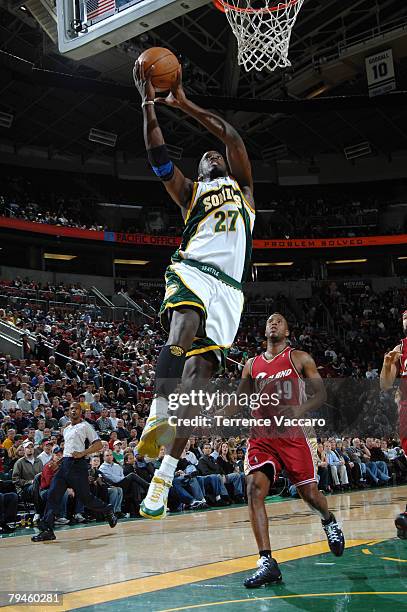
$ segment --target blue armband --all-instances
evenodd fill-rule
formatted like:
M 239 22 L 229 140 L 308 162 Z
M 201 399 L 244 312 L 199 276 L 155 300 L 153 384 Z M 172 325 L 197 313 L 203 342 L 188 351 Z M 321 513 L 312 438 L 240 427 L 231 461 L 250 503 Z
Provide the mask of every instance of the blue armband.
M 165 144 L 148 150 L 148 158 L 152 168 L 154 172 L 161 180 L 166 181 L 170 180 L 174 174 L 174 164 L 170 159 L 168 153 L 166 145 Z

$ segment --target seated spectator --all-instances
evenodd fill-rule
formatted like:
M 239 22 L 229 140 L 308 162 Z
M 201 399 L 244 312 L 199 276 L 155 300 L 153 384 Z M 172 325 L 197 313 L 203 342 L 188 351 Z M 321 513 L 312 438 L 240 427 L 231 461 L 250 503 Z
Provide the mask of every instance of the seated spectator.
M 124 516 L 121 510 L 123 498 L 123 492 L 122 488 L 113 485 L 107 486 L 99 470 L 101 464 L 99 455 L 91 456 L 89 472 L 89 481 L 91 493 L 105 502 L 111 504 L 114 513 L 120 518 Z
M 5 389 L 4 394 L 4 398 L 1 402 L 1 411 L 5 414 L 9 414 L 10 410 L 10 409 L 15 410 L 17 407 L 17 402 L 13 399 L 12 398 L 12 394 L 11 390 L 7 389 Z
M 241 447 L 237 447 L 236 452 L 236 464 L 238 468 L 241 473 L 244 473 L 244 466 L 245 452 L 243 448 Z
M 378 477 L 386 482 L 390 479 L 388 467 L 391 464 L 388 464 L 387 459 L 381 448 L 380 440 L 375 441 L 373 438 L 366 438 L 366 445 L 370 452 L 371 456 L 371 461 L 375 463 L 378 469 Z
M 24 397 L 18 400 L 18 407 L 23 413 L 27 414 L 31 414 L 33 409 L 32 402 L 32 396 L 31 394 L 28 390 L 24 395 Z
M 45 421 L 46 427 L 50 428 L 52 430 L 57 430 L 59 426 L 58 421 L 57 419 L 53 417 L 53 409 L 50 407 L 45 409 Z
M 41 510 L 39 500 L 36 494 L 36 490 L 33 483 L 35 476 L 41 472 L 43 468 L 43 464 L 38 458 L 34 458 L 34 444 L 29 440 L 23 441 L 24 456 L 17 460 L 13 468 L 12 479 L 16 487 L 20 500 L 34 504 L 36 512 L 34 518 L 38 520 Z
M 344 486 L 348 487 L 349 483 L 344 459 L 339 457 L 339 456 L 331 447 L 331 443 L 328 441 L 324 443 L 324 450 L 326 454 L 326 460 L 328 464 L 330 472 L 334 485 L 334 490 L 342 490 L 343 485 Z
M 113 457 L 115 462 L 121 465 L 123 465 L 124 461 L 124 452 L 122 446 L 122 441 L 118 439 L 116 439 L 113 443 Z
M 18 459 L 25 456 L 25 452 L 23 446 L 22 440 L 18 440 L 7 452 L 7 455 L 4 460 L 4 471 L 9 473 L 13 471 L 14 466 Z
M 97 427 L 100 432 L 103 433 L 107 433 L 111 432 L 114 428 L 113 429 L 112 423 L 109 417 L 108 416 L 108 412 L 107 408 L 103 408 L 101 411 L 100 417 L 96 420 Z
M 210 443 L 205 443 L 202 450 L 204 455 L 199 459 L 197 468 L 200 476 L 206 476 L 211 475 L 217 478 L 212 480 L 216 482 L 215 488 L 212 491 L 216 505 L 229 505 L 231 502 L 228 492 L 224 484 L 224 479 L 222 478 L 221 469 L 214 459 L 211 455 L 212 451 L 212 447 Z M 206 494 L 206 499 L 209 497 Z
M 112 425 L 112 429 L 117 430 L 119 419 L 117 416 L 116 410 L 112 408 L 109 412 L 109 417 Z
M 0 493 L 0 535 L 6 534 L 14 532 L 14 527 L 10 527 L 8 523 L 16 523 L 17 519 L 18 495 L 14 492 Z
M 125 427 L 124 422 L 122 419 L 118 419 L 117 422 L 117 426 L 116 430 L 117 434 L 119 440 L 129 440 L 131 436 L 129 430 Z
M 104 452 L 104 461 L 99 469 L 105 481 L 109 485 L 119 486 L 123 491 L 124 497 L 129 506 L 130 512 L 130 517 L 137 517 L 139 513 L 140 502 L 143 500 L 148 489 L 149 483 L 144 480 L 134 473 L 130 473 L 125 477 L 121 466 L 113 461 L 113 452 L 109 449 Z
M 363 467 L 365 467 L 362 463 L 359 454 L 350 446 L 350 442 L 348 439 L 344 439 L 342 443 L 342 448 L 349 458 L 350 463 L 349 464 L 350 470 L 351 468 L 352 481 L 356 486 L 358 488 L 365 488 L 367 485 L 364 475 Z
M 101 413 L 105 406 L 104 405 L 100 400 L 100 393 L 96 392 L 93 397 L 94 397 L 92 404 L 91 402 L 91 407 L 94 412 L 98 415 L 101 414 Z
M 8 450 L 13 446 L 16 434 L 16 430 L 14 428 L 10 428 L 7 432 L 7 436 L 4 441 L 3 440 L 2 447 L 7 450 Z
M 35 443 L 36 445 L 40 445 L 44 436 L 44 431 L 46 428 L 45 418 L 39 418 L 38 420 L 37 429 L 35 432 Z
M 44 438 L 41 443 L 42 452 L 38 454 L 37 458 L 40 459 L 44 467 L 52 458 L 53 454 L 53 444 L 50 439 L 46 439 Z
M 319 480 L 318 485 L 319 490 L 321 490 L 327 493 L 331 493 L 331 488 L 329 482 L 329 469 L 327 460 L 326 455 L 323 444 L 318 444 L 317 449 L 317 453 L 318 457 L 317 462 L 318 476 Z
M 144 457 L 138 454 L 134 455 L 133 453 L 127 452 L 125 456 L 129 465 L 133 464 L 133 468 L 136 473 L 142 478 L 148 482 L 150 482 L 154 474 L 154 466 L 152 462 L 146 462 Z
M 220 449 L 220 454 L 217 459 L 217 462 L 220 467 L 222 472 L 225 476 L 225 482 L 231 484 L 233 488 L 233 498 L 236 503 L 244 503 L 244 497 L 245 477 L 234 464 L 231 457 L 231 451 L 227 442 L 223 442 Z
M 70 412 L 70 407 L 69 405 L 64 408 L 64 412 L 63 416 L 59 419 L 58 423 L 59 427 L 64 427 L 70 423 L 69 410 Z
M 21 408 L 17 408 L 14 415 L 13 420 L 13 426 L 14 428 L 18 434 L 23 434 L 24 430 L 28 428 L 30 425 L 30 420 L 26 414 L 22 412 Z

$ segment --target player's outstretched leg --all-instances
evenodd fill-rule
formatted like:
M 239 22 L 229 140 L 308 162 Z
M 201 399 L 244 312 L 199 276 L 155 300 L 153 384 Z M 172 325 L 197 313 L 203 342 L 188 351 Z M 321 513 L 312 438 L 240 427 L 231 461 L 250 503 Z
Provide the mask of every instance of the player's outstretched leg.
M 190 428 L 180 427 L 177 431 L 177 436 L 172 445 L 169 454 L 165 455 L 160 467 L 156 470 L 152 479 L 146 496 L 140 506 L 140 513 L 143 517 L 157 520 L 165 518 L 167 511 L 167 502 L 169 489 L 171 488 L 174 475 L 179 459 L 185 447 L 190 434 Z M 218 361 L 210 351 L 201 355 L 192 356 L 187 360 L 183 374 L 182 383 L 182 392 L 187 393 L 194 389 L 199 389 L 200 385 L 210 380 L 214 373 Z M 179 405 L 176 416 L 180 423 L 186 418 L 193 418 L 199 411 L 199 406 L 183 406 Z
M 257 588 L 271 584 L 275 584 L 282 581 L 282 576 L 276 560 L 272 558 L 269 534 L 268 519 L 264 501 L 269 491 L 271 480 L 263 471 L 255 471 L 247 476 L 247 485 L 248 505 L 251 524 L 255 536 L 259 551 L 259 559 L 257 563 L 257 570 L 250 576 L 243 583 L 246 588 Z
M 304 501 L 310 506 L 312 510 L 316 511 L 321 517 L 322 526 L 325 532 L 331 552 L 336 556 L 342 556 L 345 548 L 345 540 L 343 532 L 334 515 L 329 511 L 326 498 L 324 496 L 318 489 L 316 481 L 305 485 L 297 486 L 298 492 Z
M 190 347 L 197 332 L 200 322 L 200 316 L 197 311 L 190 309 L 181 309 L 173 312 L 171 321 L 169 337 L 166 345 L 162 348 L 157 363 L 155 396 L 151 405 L 150 412 L 137 447 L 137 451 L 140 455 L 152 458 L 158 457 L 160 446 L 171 446 L 175 436 L 175 427 L 169 424 L 168 416 L 168 397 L 176 388 L 182 376 L 186 358 L 186 354 Z
M 407 539 L 407 505 L 404 513 L 399 514 L 395 520 L 395 524 L 397 531 L 397 536 L 401 539 Z

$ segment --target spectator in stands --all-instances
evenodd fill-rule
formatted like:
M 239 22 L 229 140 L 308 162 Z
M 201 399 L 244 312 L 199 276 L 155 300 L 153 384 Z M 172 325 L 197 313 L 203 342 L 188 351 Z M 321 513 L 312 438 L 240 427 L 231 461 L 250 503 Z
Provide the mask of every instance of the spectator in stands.
M 104 482 L 103 477 L 99 469 L 100 467 L 100 459 L 99 455 L 96 455 L 91 458 L 89 472 L 89 483 L 92 494 L 101 499 L 112 506 L 114 512 L 118 518 L 122 518 L 124 515 L 121 510 L 123 498 L 123 489 L 112 484 L 109 486 Z
M 10 409 L 15 410 L 17 407 L 17 402 L 13 399 L 12 398 L 12 393 L 10 389 L 5 389 L 4 394 L 4 398 L 1 402 L 1 411 L 5 414 L 9 414 L 10 410 Z
M 124 477 L 123 468 L 113 461 L 113 452 L 109 449 L 104 452 L 104 461 L 100 467 L 100 471 L 105 481 L 109 484 L 120 487 L 123 491 L 124 497 L 129 506 L 130 512 L 130 517 L 135 517 L 139 515 L 138 512 L 140 504 L 145 495 L 148 488 L 149 484 L 141 478 L 136 473 L 131 473 Z
M 102 433 L 106 433 L 110 432 L 113 428 L 112 423 L 109 417 L 108 416 L 108 412 L 107 408 L 103 408 L 101 411 L 101 415 L 100 416 L 96 421 L 97 426 L 98 430 Z
M 6 534 L 14 532 L 14 527 L 10 527 L 8 523 L 16 523 L 17 519 L 18 495 L 14 492 L 7 492 L 3 493 L 0 493 L 0 535 Z
M 33 409 L 32 401 L 32 397 L 31 393 L 27 391 L 24 395 L 24 397 L 18 400 L 18 407 L 22 412 L 27 414 L 31 414 Z
M 2 447 L 8 451 L 13 445 L 15 440 L 16 433 L 17 433 L 15 429 L 13 428 L 9 428 L 7 432 L 7 436 L 3 442 Z
M 340 491 L 344 487 L 348 487 L 349 483 L 344 459 L 339 457 L 339 456 L 333 449 L 332 451 L 331 443 L 328 441 L 324 443 L 324 450 L 326 454 L 326 460 L 328 464 L 334 485 L 334 489 Z
M 217 484 L 216 488 L 214 488 L 212 492 L 215 498 L 215 502 L 220 505 L 229 505 L 231 502 L 228 492 L 224 484 L 224 481 L 221 474 L 221 469 L 211 454 L 212 452 L 212 445 L 208 442 L 203 444 L 203 456 L 199 459 L 197 468 L 200 475 L 204 476 L 215 475 Z
M 30 426 L 30 419 L 24 414 L 20 408 L 17 408 L 14 415 L 13 420 L 13 426 L 17 433 L 19 434 L 23 434 L 26 429 Z
M 118 419 L 117 422 L 117 426 L 116 430 L 117 434 L 119 440 L 130 440 L 130 434 L 129 430 L 125 427 L 123 419 Z
M 41 473 L 43 466 L 42 461 L 34 457 L 34 444 L 29 440 L 27 440 L 22 444 L 25 452 L 24 456 L 17 460 L 13 468 L 12 479 L 16 487 L 17 492 L 21 500 L 34 504 L 36 510 L 36 514 L 35 518 L 38 518 L 41 511 L 39 500 L 34 483 L 34 479 L 37 474 Z
M 123 465 L 124 461 L 124 454 L 122 441 L 118 439 L 116 439 L 113 443 L 113 457 L 115 462 L 121 465 Z
M 323 444 L 319 443 L 317 447 L 317 453 L 318 457 L 317 464 L 319 483 L 318 484 L 318 488 L 323 491 L 327 493 L 331 493 L 331 488 L 329 482 L 329 469 L 327 460 L 326 455 Z
M 37 429 L 35 433 L 35 444 L 38 445 L 41 443 L 45 435 L 45 431 L 46 427 L 45 418 L 39 418 L 38 421 L 37 425 Z
M 62 417 L 59 419 L 58 424 L 60 428 L 64 427 L 68 424 L 70 423 L 70 419 L 69 415 L 70 407 L 68 406 L 67 405 L 64 409 L 64 413 Z
M 50 407 L 45 409 L 45 421 L 46 427 L 50 428 L 52 430 L 58 430 L 59 425 L 57 419 L 53 417 L 53 409 Z
M 40 459 L 44 467 L 52 458 L 53 454 L 53 445 L 50 439 L 43 439 L 41 443 L 42 451 L 36 458 Z
M 225 482 L 231 484 L 233 489 L 233 498 L 236 503 L 244 503 L 244 495 L 245 477 L 234 464 L 231 455 L 231 451 L 227 442 L 221 443 L 220 454 L 217 459 L 217 462 L 221 469 L 221 473 L 225 475 Z
M 373 438 L 366 438 L 366 447 L 370 453 L 370 457 L 371 461 L 377 468 L 377 476 L 380 480 L 378 481 L 387 482 L 390 480 L 386 458 L 380 447 L 380 443 L 378 447 Z

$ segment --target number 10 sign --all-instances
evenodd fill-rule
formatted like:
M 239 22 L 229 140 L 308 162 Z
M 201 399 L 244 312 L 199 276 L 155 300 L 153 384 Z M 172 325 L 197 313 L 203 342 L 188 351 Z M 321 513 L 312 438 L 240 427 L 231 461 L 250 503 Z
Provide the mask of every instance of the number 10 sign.
M 365 59 L 368 85 L 369 89 L 369 96 L 372 97 L 383 94 L 388 93 L 396 88 L 395 76 L 392 50 L 390 49 L 379 52 L 374 55 L 370 56 Z

